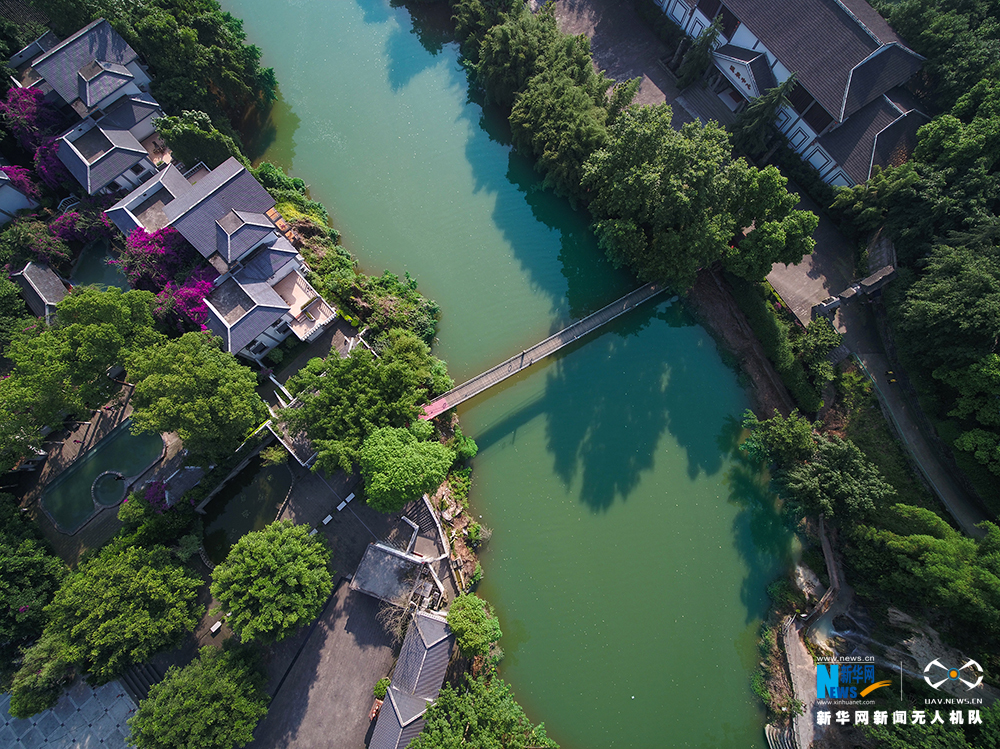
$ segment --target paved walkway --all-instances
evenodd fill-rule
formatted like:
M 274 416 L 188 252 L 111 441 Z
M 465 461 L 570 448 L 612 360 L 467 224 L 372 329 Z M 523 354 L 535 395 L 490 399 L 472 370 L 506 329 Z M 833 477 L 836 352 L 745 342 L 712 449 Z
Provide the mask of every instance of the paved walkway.
M 34 749 L 38 747 L 58 747 L 62 749 L 77 747 L 90 749 L 126 747 L 130 729 L 125 721 L 134 714 L 136 707 L 117 680 L 94 689 L 79 678 L 62 696 L 54 707 L 27 719 L 12 718 L 8 712 L 10 694 L 0 694 L 0 747 L 7 749 Z
M 793 726 L 800 749 L 808 749 L 812 743 L 816 726 L 816 717 L 819 707 L 816 703 L 816 669 L 812 656 L 806 648 L 801 638 L 800 632 L 801 624 L 794 619 L 783 630 L 783 641 L 795 695 L 806 707 L 804 713 L 794 719 Z
M 290 670 L 277 690 L 266 717 L 255 730 L 255 739 L 249 746 L 255 749 L 357 749 L 366 745 L 370 726 L 368 714 L 373 702 L 372 688 L 378 679 L 388 674 L 393 662 L 393 643 L 376 619 L 380 603 L 370 596 L 351 590 L 346 581 L 342 579 L 315 626 L 301 645 Z

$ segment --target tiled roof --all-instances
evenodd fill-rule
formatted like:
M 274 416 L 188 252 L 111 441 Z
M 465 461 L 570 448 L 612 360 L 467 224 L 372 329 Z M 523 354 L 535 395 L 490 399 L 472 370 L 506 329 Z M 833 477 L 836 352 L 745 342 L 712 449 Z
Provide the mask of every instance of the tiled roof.
M 236 277 L 231 277 L 211 291 L 206 300 L 209 311 L 208 327 L 223 339 L 227 351 L 236 354 L 282 317 L 289 307 L 273 289 L 265 283 L 255 282 L 243 283 Z
M 850 81 L 844 105 L 845 118 L 851 115 L 892 88 L 906 82 L 919 70 L 922 61 L 904 48 L 893 44 L 883 47 L 869 59 L 855 68 L 850 75 Z
M 276 236 L 274 224 L 262 213 L 257 213 L 233 210 L 216 221 L 216 249 L 223 258 L 229 263 L 233 263 L 249 250 L 262 242 L 270 235 Z
M 110 107 L 105 110 L 105 114 L 99 121 L 102 126 L 132 131 L 136 125 L 145 121 L 150 118 L 162 117 L 163 113 L 158 104 L 153 98 L 147 95 L 137 97 L 122 96 Z
M 46 317 L 49 310 L 45 307 L 54 306 L 68 295 L 67 289 L 59 277 L 47 265 L 38 265 L 30 261 L 22 270 L 13 276 L 19 283 L 24 291 L 24 297 L 30 309 L 36 316 Z
M 59 144 L 58 157 L 80 184 L 84 186 L 89 194 L 94 194 L 146 157 L 146 151 L 128 131 L 99 128 L 107 142 L 107 150 L 89 163 L 64 137 Z
M 851 97 L 851 108 L 845 108 L 851 72 L 885 44 L 903 45 L 902 41 L 866 2 L 858 0 L 725 0 L 725 4 L 789 70 L 796 73 L 799 81 L 824 109 L 838 120 L 848 116 L 887 89 L 904 82 L 919 68 L 922 58 L 900 45 L 890 57 L 880 61 L 889 69 L 876 73 L 877 66 L 863 70 L 858 90 Z M 884 91 L 873 91 L 870 85 L 880 80 Z
M 230 158 L 196 183 L 191 189 L 164 208 L 169 222 L 205 257 L 209 257 L 217 251 L 217 222 L 234 210 L 252 213 L 264 213 L 275 205 L 275 201 L 251 174 L 234 158 Z
M 820 144 L 856 184 L 866 181 L 869 177 L 873 151 L 878 133 L 892 124 L 903 115 L 885 96 L 880 96 L 850 118 L 842 125 L 818 139 Z
M 88 107 L 93 107 L 106 98 L 129 83 L 134 77 L 128 69 L 117 63 L 104 63 L 96 60 L 82 67 L 77 77 L 78 89 L 78 98 Z
M 154 231 L 166 225 L 167 220 L 162 208 L 193 187 L 176 167 L 170 164 L 130 193 L 106 211 L 107 215 L 123 233 L 128 234 L 143 222 L 147 231 Z M 154 195 L 161 205 L 156 208 L 157 215 L 155 219 L 151 216 L 142 217 L 140 207 L 146 204 Z
M 751 71 L 759 95 L 763 95 L 766 91 L 776 86 L 777 83 L 763 50 L 751 50 L 731 44 L 725 44 L 714 50 L 714 55 L 725 57 L 747 64 Z
M 398 749 L 407 745 L 421 730 L 424 722 L 423 715 L 440 691 L 451 656 L 454 638 L 443 616 L 419 611 L 414 613 L 400 652 L 389 689 L 369 745 L 370 749 Z
M 254 281 L 265 281 L 271 278 L 296 257 L 298 253 L 283 237 L 278 237 L 288 247 L 284 247 L 280 241 L 276 241 L 270 246 L 263 246 L 254 252 L 243 264 L 243 270 L 241 276 Z
M 930 118 L 921 112 L 917 111 L 911 111 L 897 120 L 877 135 L 873 151 L 872 164 L 885 168 L 892 166 L 900 166 L 909 159 L 917 145 L 917 132 L 920 127 L 928 122 Z
M 98 19 L 71 36 L 32 63 L 34 70 L 45 79 L 67 104 L 79 98 L 79 74 L 82 68 L 93 62 L 114 63 L 124 66 L 137 59 L 137 54 L 111 26 L 105 19 Z

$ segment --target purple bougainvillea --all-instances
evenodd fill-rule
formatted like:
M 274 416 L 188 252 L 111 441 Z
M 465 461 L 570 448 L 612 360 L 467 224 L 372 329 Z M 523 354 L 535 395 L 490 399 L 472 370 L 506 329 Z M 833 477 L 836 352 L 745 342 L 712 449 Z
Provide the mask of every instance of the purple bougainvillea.
M 14 166 L 2 166 L 0 171 L 7 175 L 12 185 L 28 198 L 36 201 L 39 197 L 39 191 L 38 187 L 31 178 L 31 172 L 24 167 Z
M 125 248 L 116 262 L 121 268 L 133 288 L 143 289 L 156 293 L 165 288 L 179 271 L 194 259 L 193 251 L 177 230 L 171 227 L 164 227 L 151 234 L 139 226 L 128 236 Z
M 196 329 L 205 330 L 208 313 L 205 299 L 213 287 L 213 281 L 219 274 L 210 266 L 204 266 L 193 273 L 179 286 L 170 281 L 157 297 L 159 304 L 153 311 L 157 318 L 182 331 Z
M 9 90 L 5 99 L 0 102 L 0 110 L 11 132 L 25 150 L 32 151 L 37 147 L 43 137 L 53 131 L 58 124 L 59 118 L 55 110 L 43 100 L 45 95 L 38 89 L 12 86 Z
M 156 512 L 162 514 L 168 507 L 165 491 L 166 487 L 166 483 L 161 481 L 151 481 L 146 487 L 143 497 Z
M 52 189 L 58 189 L 67 181 L 71 179 L 70 174 L 58 157 L 58 141 L 54 138 L 47 138 L 40 143 L 35 151 L 34 160 L 35 170 L 45 185 Z
M 65 213 L 54 220 L 49 225 L 50 231 L 63 242 L 77 241 L 85 244 L 100 238 L 110 238 L 113 234 L 113 228 L 111 222 L 100 208 L 87 202 L 78 206 L 78 210 Z

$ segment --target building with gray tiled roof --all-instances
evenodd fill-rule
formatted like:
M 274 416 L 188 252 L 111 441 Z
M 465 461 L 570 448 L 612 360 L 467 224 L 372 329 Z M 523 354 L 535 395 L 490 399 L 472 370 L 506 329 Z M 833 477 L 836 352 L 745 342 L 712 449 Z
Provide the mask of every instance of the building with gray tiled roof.
M 865 0 L 662 0 L 663 11 L 691 36 L 696 36 L 718 17 L 721 24 L 720 39 L 713 58 L 715 66 L 712 87 L 728 107 L 735 111 L 795 73 L 798 85 L 775 122 L 794 150 L 819 171 L 824 180 L 833 185 L 853 185 L 867 179 L 874 164 L 879 134 L 887 128 L 898 147 L 927 119 L 914 107 L 902 107 L 890 92 L 908 82 L 921 68 L 924 59 L 910 48 Z
M 407 746 L 423 729 L 425 712 L 437 697 L 442 687 L 454 647 L 455 638 L 443 616 L 434 612 L 414 611 L 393 674 L 391 683 L 379 713 L 368 749 L 400 749 Z
M 223 339 L 226 350 L 258 361 L 291 334 L 304 341 L 315 339 L 335 317 L 335 313 L 305 279 L 306 266 L 302 257 L 269 216 L 276 202 L 252 174 L 233 157 L 207 173 L 197 169 L 193 184 L 171 164 L 106 211 L 110 219 L 127 235 L 139 227 L 151 233 L 168 226 L 175 228 L 220 274 L 205 301 L 209 314 L 207 328 Z
M 150 80 L 136 53 L 105 19 L 98 19 L 61 42 L 52 46 L 52 39 L 47 35 L 34 42 L 12 58 L 16 65 L 19 61 L 20 81 L 23 86 L 42 89 L 57 103 L 70 106 L 80 118 L 86 118 L 96 110 L 112 103 L 123 95 L 136 96 L 147 90 Z M 28 63 L 21 60 L 35 50 L 42 52 Z
M 29 261 L 22 270 L 12 275 L 11 279 L 15 281 L 22 287 L 22 294 L 28 307 L 35 316 L 44 318 L 49 324 L 56 311 L 56 305 L 67 296 L 67 288 L 59 276 L 46 265 L 40 265 Z

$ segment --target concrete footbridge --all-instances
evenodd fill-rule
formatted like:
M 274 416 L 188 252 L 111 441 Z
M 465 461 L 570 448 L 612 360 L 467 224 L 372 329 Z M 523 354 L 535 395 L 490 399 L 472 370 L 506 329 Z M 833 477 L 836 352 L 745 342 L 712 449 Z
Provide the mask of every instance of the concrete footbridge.
M 489 388 L 529 367 L 631 310 L 665 290 L 662 284 L 648 283 L 603 308 L 572 324 L 542 341 L 456 387 L 424 406 L 420 419 L 429 420 L 485 391 Z

